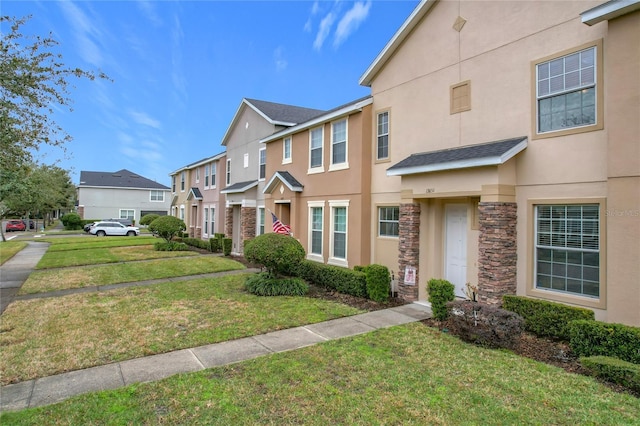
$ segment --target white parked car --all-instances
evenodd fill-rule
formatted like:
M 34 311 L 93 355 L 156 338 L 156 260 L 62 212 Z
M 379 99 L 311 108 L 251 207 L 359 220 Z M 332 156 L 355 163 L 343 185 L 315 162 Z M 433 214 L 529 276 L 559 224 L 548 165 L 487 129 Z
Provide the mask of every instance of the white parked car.
M 100 221 L 102 222 L 97 222 L 90 228 L 89 233 L 98 236 L 137 236 L 140 232 L 138 227 L 130 226 L 126 226 L 118 222 L 104 221 Z

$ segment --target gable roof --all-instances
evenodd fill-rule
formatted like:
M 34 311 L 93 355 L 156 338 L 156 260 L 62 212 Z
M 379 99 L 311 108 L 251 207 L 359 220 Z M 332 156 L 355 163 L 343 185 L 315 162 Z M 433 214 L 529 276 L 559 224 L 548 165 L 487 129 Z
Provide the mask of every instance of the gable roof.
M 196 187 L 191 187 L 188 194 L 187 199 L 188 200 L 194 199 L 197 200 L 202 200 L 203 198 L 201 191 Z
M 231 185 L 227 187 L 220 191 L 222 194 L 235 193 L 241 193 L 246 191 L 258 185 L 258 181 L 257 180 L 253 181 L 249 181 L 239 182 Z
M 372 81 L 380 70 L 383 68 L 386 63 L 393 55 L 398 48 L 432 7 L 438 0 L 422 0 L 411 14 L 378 55 L 359 80 L 359 84 L 365 86 L 370 86 Z
M 413 154 L 386 170 L 388 176 L 400 176 L 420 173 L 476 167 L 497 165 L 502 164 L 526 148 L 528 141 L 527 137 L 518 137 L 505 140 L 442 150 Z
M 81 171 L 80 176 L 80 182 L 78 187 L 102 187 L 117 188 L 140 189 L 149 189 L 168 190 L 171 188 L 141 176 L 126 169 L 119 170 L 121 171 L 111 172 Z
M 303 185 L 288 172 L 286 171 L 277 171 L 265 186 L 263 193 L 268 193 L 272 192 L 276 185 L 279 180 L 286 185 L 292 192 L 303 192 Z
M 180 172 L 211 162 L 216 161 L 222 158 L 226 155 L 226 151 L 217 154 L 209 157 L 204 158 L 184 166 L 170 173 L 169 176 L 173 176 Z
M 246 108 L 250 108 L 271 124 L 275 126 L 284 126 L 289 127 L 308 120 L 316 116 L 324 113 L 326 111 L 314 109 L 253 99 L 245 98 L 244 97 L 237 111 L 222 140 L 222 145 L 226 146 L 228 137 L 240 118 L 242 111 Z

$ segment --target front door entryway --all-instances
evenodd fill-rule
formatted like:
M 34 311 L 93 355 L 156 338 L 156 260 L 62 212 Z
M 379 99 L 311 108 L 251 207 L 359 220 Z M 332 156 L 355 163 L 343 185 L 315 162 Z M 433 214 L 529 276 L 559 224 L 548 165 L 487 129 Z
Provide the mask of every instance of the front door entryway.
M 463 204 L 447 204 L 445 208 L 445 279 L 452 283 L 455 287 L 455 295 L 461 297 L 465 297 L 465 292 L 467 272 L 467 206 Z

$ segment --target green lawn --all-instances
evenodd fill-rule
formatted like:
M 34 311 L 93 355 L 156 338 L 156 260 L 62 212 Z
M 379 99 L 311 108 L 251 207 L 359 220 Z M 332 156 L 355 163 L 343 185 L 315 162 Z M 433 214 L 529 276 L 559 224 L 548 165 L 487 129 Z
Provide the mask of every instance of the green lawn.
M 11 258 L 18 252 L 28 245 L 23 241 L 10 241 L 0 242 L 0 265 L 4 264 L 4 263 Z
M 81 424 L 122 425 L 139 424 L 201 425 L 287 424 L 327 425 L 640 425 L 640 400 L 629 395 L 615 393 L 591 378 L 567 373 L 560 369 L 516 356 L 508 352 L 478 348 L 417 322 L 292 351 L 258 358 L 249 361 L 195 373 L 178 375 L 158 382 L 134 385 L 118 390 L 83 395 L 55 405 L 0 416 L 1 424 L 24 425 L 76 425 Z

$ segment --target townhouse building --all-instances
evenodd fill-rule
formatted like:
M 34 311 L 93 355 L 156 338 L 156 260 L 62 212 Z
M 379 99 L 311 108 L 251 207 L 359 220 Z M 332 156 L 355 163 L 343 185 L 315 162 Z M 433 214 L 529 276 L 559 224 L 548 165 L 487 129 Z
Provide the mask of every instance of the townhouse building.
M 498 303 L 503 294 L 519 294 L 593 309 L 599 320 L 640 325 L 640 58 L 640 3 L 636 0 L 608 2 L 474 1 L 422 1 L 363 74 L 359 83 L 372 89 L 371 213 L 374 225 L 388 215 L 398 225 L 397 241 L 383 239 L 373 233 L 372 260 L 398 270 L 400 296 L 408 300 L 427 301 L 426 284 L 430 278 L 445 278 L 455 284 L 456 294 L 463 297 L 466 285 L 477 286 L 481 302 Z

